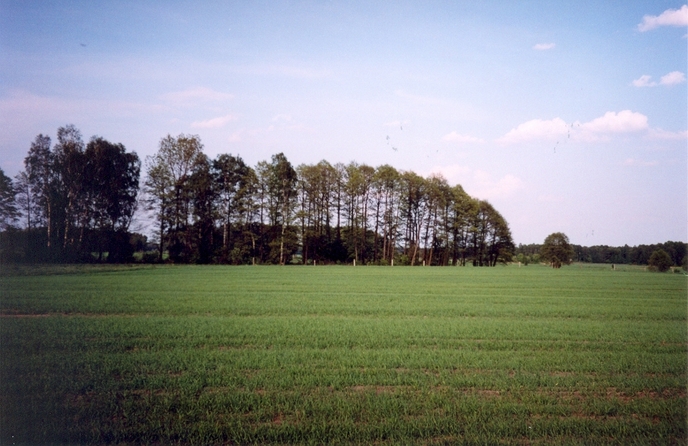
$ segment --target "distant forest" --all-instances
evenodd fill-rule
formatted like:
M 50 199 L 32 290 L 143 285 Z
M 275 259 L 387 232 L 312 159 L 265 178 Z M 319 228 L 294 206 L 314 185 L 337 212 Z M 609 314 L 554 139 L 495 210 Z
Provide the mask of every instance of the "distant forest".
M 587 247 L 576 245 L 571 245 L 575 253 L 574 261 L 578 262 L 616 264 L 627 264 L 646 265 L 652 253 L 658 250 L 664 250 L 671 258 L 675 266 L 683 265 L 688 254 L 687 244 L 683 242 L 669 241 L 664 243 L 648 245 L 613 247 L 602 245 Z M 531 244 L 525 245 L 519 244 L 514 251 L 514 260 L 524 263 L 534 262 L 538 262 L 542 244 Z
M 238 155 L 222 154 L 211 160 L 204 152 L 198 135 L 164 136 L 156 154 L 145 159 L 143 165 L 136 152 L 128 152 L 123 145 L 94 136 L 86 144 L 73 124 L 58 129 L 56 145 L 47 135 L 37 135 L 24 161 L 24 170 L 12 180 L 0 170 L 0 262 L 152 262 L 250 264 L 321 264 L 344 263 L 388 265 L 459 265 L 492 266 L 514 260 L 537 261 L 538 245 L 514 246 L 508 223 L 490 203 L 469 196 L 460 185 L 450 186 L 442 176 L 422 177 L 411 171 L 400 171 L 389 165 L 374 167 L 354 162 L 331 164 L 324 160 L 316 164 L 293 166 L 281 152 L 251 168 Z M 579 261 L 626 263 L 646 263 L 652 251 L 640 248 L 574 247 Z M 144 231 L 152 237 L 129 231 L 136 212 L 150 217 L 151 227 Z M 667 251 L 678 265 L 686 254 L 685 244 L 670 241 Z

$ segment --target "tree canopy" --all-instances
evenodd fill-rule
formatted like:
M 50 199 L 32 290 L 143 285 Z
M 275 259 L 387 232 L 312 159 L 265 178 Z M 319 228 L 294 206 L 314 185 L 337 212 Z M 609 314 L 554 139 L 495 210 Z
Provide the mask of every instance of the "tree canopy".
M 561 268 L 562 265 L 567 265 L 571 264 L 575 254 L 567 236 L 560 232 L 549 234 L 546 238 L 540 252 L 542 258 L 550 263 L 553 268 Z
M 661 249 L 653 252 L 650 257 L 648 261 L 648 265 L 655 270 L 661 272 L 665 272 L 672 266 L 673 262 L 671 258 L 667 252 Z

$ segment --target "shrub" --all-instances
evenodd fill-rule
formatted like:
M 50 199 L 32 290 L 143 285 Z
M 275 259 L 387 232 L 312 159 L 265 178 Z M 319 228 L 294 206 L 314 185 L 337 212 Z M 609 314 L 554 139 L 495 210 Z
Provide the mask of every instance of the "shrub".
M 652 270 L 655 270 L 661 272 L 665 272 L 671 267 L 673 263 L 669 254 L 665 251 L 660 249 L 653 252 L 648 260 L 648 264 Z

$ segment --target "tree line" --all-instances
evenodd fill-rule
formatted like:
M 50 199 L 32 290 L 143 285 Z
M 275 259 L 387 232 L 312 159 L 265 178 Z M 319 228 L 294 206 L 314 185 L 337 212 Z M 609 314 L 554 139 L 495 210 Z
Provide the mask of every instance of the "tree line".
M 58 129 L 55 146 L 47 136 L 37 135 L 24 161 L 24 169 L 13 181 L 0 172 L 0 257 L 6 261 L 131 261 L 135 250 L 149 249 L 145 260 L 158 262 L 251 264 L 324 263 L 458 265 L 494 266 L 510 260 L 514 247 L 508 223 L 490 203 L 469 196 L 460 185 L 451 186 L 441 175 L 425 177 L 387 165 L 374 167 L 354 162 L 331 164 L 324 160 L 316 164 L 293 166 L 282 152 L 251 168 L 238 155 L 222 154 L 211 160 L 204 152 L 199 135 L 168 135 L 160 140 L 158 151 L 142 163 L 135 152 L 127 152 L 124 146 L 95 136 L 85 145 L 79 132 L 72 124 Z M 142 235 L 129 232 L 136 210 L 151 215 L 154 250 Z
M 572 244 L 572 260 L 576 262 L 593 263 L 647 265 L 654 251 L 663 251 L 667 253 L 673 265 L 678 266 L 685 264 L 688 254 L 688 246 L 685 242 L 669 241 L 664 243 L 646 245 L 614 247 L 603 245 L 597 245 L 588 247 Z M 536 263 L 542 260 L 542 244 L 519 244 L 514 251 L 514 260 L 523 263 Z

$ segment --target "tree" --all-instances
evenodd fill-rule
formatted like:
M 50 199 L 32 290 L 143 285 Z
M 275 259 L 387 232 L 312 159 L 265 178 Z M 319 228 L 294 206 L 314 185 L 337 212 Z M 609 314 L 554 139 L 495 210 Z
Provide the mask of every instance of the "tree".
M 2 169 L 0 169 L 0 231 L 8 229 L 17 218 L 18 214 L 15 197 L 16 195 L 16 191 L 11 179 L 5 175 Z
M 85 156 L 86 161 L 83 188 L 88 199 L 87 203 L 89 216 L 95 230 L 99 233 L 99 241 L 96 247 L 99 253 L 99 260 L 104 250 L 108 252 L 108 262 L 116 262 L 128 260 L 129 254 L 126 249 L 128 243 L 123 244 L 121 240 L 127 240 L 129 227 L 136 209 L 140 170 L 140 161 L 136 152 L 128 153 L 122 143 L 114 144 L 100 137 L 93 137 L 86 147 Z
M 558 232 L 549 235 L 545 240 L 541 250 L 541 256 L 551 264 L 553 268 L 559 268 L 563 265 L 570 265 L 575 252 L 569 243 L 568 237 L 562 233 Z
M 209 263 L 212 257 L 214 244 L 213 236 L 214 230 L 214 223 L 216 211 L 215 206 L 215 199 L 216 191 L 214 187 L 210 161 L 206 155 L 202 154 L 197 157 L 189 180 L 192 199 L 193 230 L 190 238 L 193 244 L 193 252 L 189 254 L 198 263 Z
M 78 231 L 78 240 L 74 230 L 84 227 L 86 215 L 84 195 L 86 181 L 84 181 L 85 165 L 84 145 L 80 131 L 72 124 L 57 129 L 57 142 L 53 151 L 54 155 L 52 169 L 55 175 L 55 189 L 58 206 L 54 209 L 62 212 L 61 219 L 56 219 L 57 235 L 62 239 L 61 248 L 66 252 L 68 245 L 73 248 L 76 243 L 81 244 L 83 237 L 83 231 Z
M 35 224 L 36 216 L 40 210 L 39 209 L 35 200 L 35 194 L 32 185 L 26 172 L 24 170 L 15 176 L 16 201 L 18 208 L 18 213 L 25 218 L 25 228 L 29 234 Z
M 286 262 L 285 244 L 288 226 L 291 222 L 295 204 L 296 194 L 297 174 L 291 164 L 283 153 L 272 156 L 272 161 L 269 166 L 268 189 L 272 199 L 273 207 L 270 211 L 273 226 L 280 225 L 279 258 L 279 264 L 283 266 Z
M 222 228 L 222 256 L 223 260 L 227 260 L 230 247 L 231 227 L 232 221 L 238 219 L 243 206 L 242 200 L 246 199 L 247 191 L 247 186 L 249 179 L 249 168 L 239 156 L 233 156 L 230 154 L 221 154 L 212 163 L 212 173 L 215 191 L 217 195 L 216 199 L 218 203 L 218 215 Z
M 654 251 L 649 258 L 648 263 L 651 269 L 661 272 L 667 271 L 673 264 L 672 260 L 670 256 L 666 251 L 660 249 Z
M 27 218 L 27 229 L 30 234 L 34 227 L 44 224 L 46 229 L 46 248 L 51 249 L 51 244 L 53 223 L 54 195 L 53 191 L 54 187 L 53 155 L 51 151 L 51 141 L 50 137 L 39 134 L 31 145 L 28 153 L 24 160 L 25 169 L 19 178 L 20 194 L 20 202 Z M 36 240 L 31 236 L 29 240 Z M 35 252 L 32 248 L 29 252 Z
M 159 252 L 159 259 L 162 260 L 163 250 L 166 243 L 171 258 L 175 261 L 190 256 L 192 229 L 192 204 L 193 200 L 190 179 L 193 169 L 202 153 L 203 146 L 198 135 L 180 135 L 176 138 L 169 135 L 160 140 L 158 152 L 151 157 L 147 157 L 146 162 L 147 178 L 144 184 L 148 197 L 147 201 L 150 209 L 155 211 L 160 241 Z
M 396 169 L 388 165 L 384 165 L 377 168 L 373 182 L 376 214 L 375 217 L 375 236 L 377 237 L 381 228 L 382 233 L 381 260 L 387 264 L 393 264 L 398 227 L 399 200 L 400 182 L 400 174 Z M 377 254 L 373 259 L 378 260 Z M 374 243 L 376 250 L 378 244 Z

